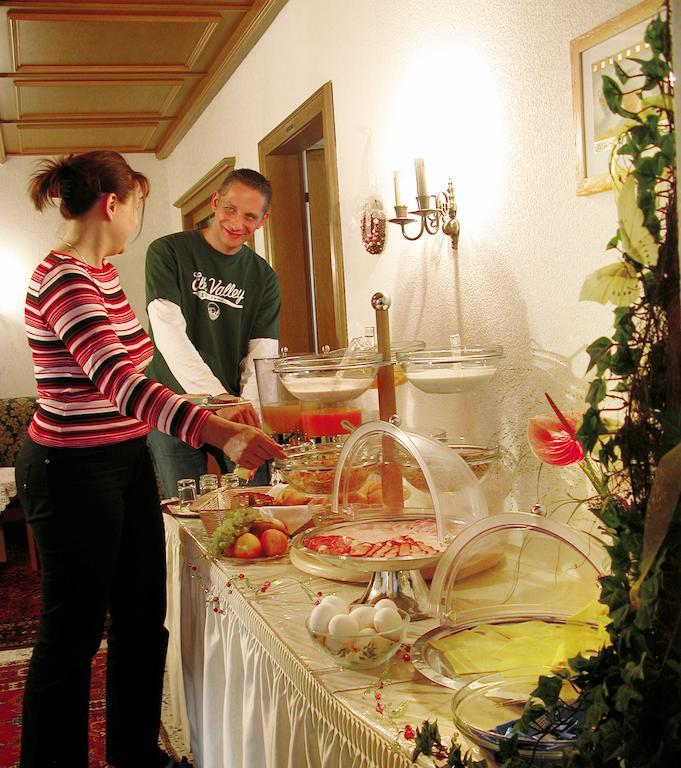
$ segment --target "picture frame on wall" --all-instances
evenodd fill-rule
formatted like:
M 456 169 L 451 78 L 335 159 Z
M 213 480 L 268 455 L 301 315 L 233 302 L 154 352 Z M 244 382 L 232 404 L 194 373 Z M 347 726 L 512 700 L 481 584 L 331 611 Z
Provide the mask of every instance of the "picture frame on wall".
M 614 66 L 616 61 L 625 71 L 634 66 L 626 61 L 629 56 L 644 59 L 650 57 L 650 48 L 644 41 L 645 30 L 650 20 L 658 14 L 662 6 L 662 0 L 645 0 L 621 14 L 573 40 L 571 46 L 572 87 L 577 163 L 577 195 L 588 195 L 608 190 L 612 185 L 609 169 L 610 159 L 615 140 L 624 118 L 610 112 L 602 92 L 602 76 L 608 75 L 618 82 Z M 626 107 L 636 112 L 636 104 L 630 104 Z

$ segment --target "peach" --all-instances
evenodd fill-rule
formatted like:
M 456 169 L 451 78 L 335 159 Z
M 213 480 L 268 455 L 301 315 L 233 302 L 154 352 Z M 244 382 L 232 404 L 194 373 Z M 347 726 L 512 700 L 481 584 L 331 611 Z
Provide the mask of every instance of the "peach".
M 237 538 L 234 544 L 234 555 L 238 558 L 252 559 L 259 557 L 262 553 L 262 546 L 260 541 L 257 536 L 251 533 L 244 533 Z
M 260 541 L 263 553 L 267 556 L 275 556 L 284 554 L 288 546 L 288 537 L 282 531 L 271 528 L 262 533 L 260 537 Z

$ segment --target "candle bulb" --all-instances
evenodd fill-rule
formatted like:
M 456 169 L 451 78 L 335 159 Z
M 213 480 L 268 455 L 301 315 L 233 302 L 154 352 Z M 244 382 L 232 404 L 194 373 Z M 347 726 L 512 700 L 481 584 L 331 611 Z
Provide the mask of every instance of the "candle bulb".
M 424 159 L 422 158 L 416 158 L 415 161 L 416 178 L 417 190 L 417 196 L 428 196 Z
M 399 176 L 399 171 L 394 171 L 394 183 L 395 205 L 396 207 L 401 205 L 400 197 Z

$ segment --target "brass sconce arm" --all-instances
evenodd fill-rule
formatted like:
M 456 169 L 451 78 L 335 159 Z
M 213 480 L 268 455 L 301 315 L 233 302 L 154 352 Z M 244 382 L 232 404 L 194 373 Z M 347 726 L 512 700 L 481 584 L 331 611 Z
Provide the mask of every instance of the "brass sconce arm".
M 441 228 L 443 233 L 451 238 L 453 249 L 458 249 L 458 242 L 460 230 L 460 225 L 457 216 L 457 206 L 455 201 L 452 181 L 450 177 L 446 190 L 439 192 L 437 196 L 429 195 L 421 195 L 417 196 L 418 209 L 407 213 L 407 206 L 401 205 L 395 205 L 395 217 L 388 220 L 392 223 L 398 224 L 405 239 L 412 241 L 419 239 L 424 232 L 434 236 Z M 418 234 L 411 236 L 406 231 L 409 224 L 418 221 L 414 216 L 420 218 L 420 225 Z

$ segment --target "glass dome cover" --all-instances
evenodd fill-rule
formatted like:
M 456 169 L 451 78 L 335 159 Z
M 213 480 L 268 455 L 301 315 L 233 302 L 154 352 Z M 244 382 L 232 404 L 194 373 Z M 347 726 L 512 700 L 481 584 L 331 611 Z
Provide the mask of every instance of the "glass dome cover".
M 439 620 L 440 626 L 422 635 L 413 646 L 413 663 L 422 674 L 435 682 L 456 690 L 485 673 L 514 674 L 520 671 L 538 676 L 543 668 L 564 667 L 570 658 L 580 653 L 588 654 L 609 641 L 605 626 L 607 619 L 598 600 L 600 590 L 597 578 L 607 569 L 608 556 L 602 543 L 590 535 L 562 523 L 524 513 L 512 513 L 492 516 L 472 523 L 453 540 L 440 558 L 433 577 L 430 594 L 430 613 Z
M 376 573 L 395 571 L 417 572 L 420 568 L 434 565 L 451 541 L 470 523 L 485 516 L 487 509 L 485 498 L 473 473 L 463 460 L 443 444 L 426 436 L 407 432 L 383 421 L 375 421 L 361 426 L 345 439 L 335 470 L 329 510 L 318 515 L 318 525 L 299 534 L 293 542 L 293 548 L 322 559 L 346 563 L 352 567 Z M 353 474 L 360 465 L 371 468 L 367 484 L 368 503 L 355 503 L 357 490 L 353 481 Z M 421 607 L 427 608 L 428 594 L 423 582 L 423 599 L 414 597 L 410 615 L 425 616 Z
M 482 621 L 523 617 L 530 618 L 568 619 L 580 613 L 585 606 L 597 602 L 600 593 L 598 578 L 607 569 L 608 557 L 603 545 L 596 537 L 562 523 L 524 513 L 509 513 L 493 516 L 470 525 L 450 544 L 440 560 L 431 584 L 431 611 L 440 621 L 441 625 L 466 626 Z
M 353 489 L 350 474 L 345 468 L 355 467 L 367 454 L 376 462 L 372 480 L 379 488 L 372 498 L 371 515 L 378 517 L 391 518 L 403 516 L 416 508 L 422 513 L 430 511 L 435 520 L 438 541 L 444 546 L 453 539 L 464 526 L 487 515 L 487 504 L 476 477 L 464 460 L 442 443 L 425 435 L 403 430 L 387 422 L 377 421 L 363 424 L 345 440 L 337 464 L 331 498 L 332 510 L 343 511 L 351 506 Z
M 274 363 L 274 370 L 279 376 L 281 382 L 291 395 L 300 400 L 330 402 L 354 399 L 364 393 L 371 385 L 382 362 L 382 355 L 374 350 L 358 350 L 342 349 L 320 354 L 292 356 L 281 358 Z

